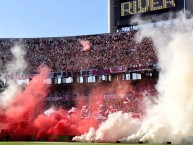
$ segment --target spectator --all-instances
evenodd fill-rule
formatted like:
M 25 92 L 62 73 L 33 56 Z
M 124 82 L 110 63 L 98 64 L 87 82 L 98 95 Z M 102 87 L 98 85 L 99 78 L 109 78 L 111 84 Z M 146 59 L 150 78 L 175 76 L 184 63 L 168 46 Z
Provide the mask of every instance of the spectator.
M 84 70 L 96 68 L 102 68 L 123 65 L 128 65 L 143 64 L 144 62 L 149 63 L 157 61 L 157 58 L 152 41 L 148 38 L 144 38 L 144 39 L 141 43 L 137 43 L 134 36 L 136 32 L 131 30 L 130 32 L 120 33 L 107 34 L 95 35 L 81 36 L 69 37 L 47 38 L 36 38 L 17 40 L 19 39 L 0 39 L 0 50 L 1 66 L 4 70 L 7 61 L 11 60 L 12 56 L 10 49 L 15 43 L 19 43 L 24 44 L 26 51 L 26 59 L 29 65 L 28 71 L 31 73 L 37 72 L 38 65 L 44 64 L 48 65 L 51 69 L 51 71 L 65 71 Z

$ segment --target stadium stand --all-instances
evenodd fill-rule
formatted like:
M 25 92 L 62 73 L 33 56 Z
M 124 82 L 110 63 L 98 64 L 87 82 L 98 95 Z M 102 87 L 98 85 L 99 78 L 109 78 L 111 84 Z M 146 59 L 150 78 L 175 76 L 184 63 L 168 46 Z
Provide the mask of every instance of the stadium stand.
M 157 67 L 157 58 L 153 43 L 150 38 L 145 38 L 139 43 L 135 41 L 135 37 L 136 31 L 130 31 L 130 32 L 106 34 L 82 36 L 47 38 L 0 39 L 0 60 L 1 76 L 2 82 L 1 88 L 3 92 L 3 83 L 10 79 L 17 80 L 23 80 L 27 79 L 30 81 L 37 72 L 38 67 L 41 65 L 47 65 L 50 69 L 49 79 L 48 84 L 52 84 L 47 95 L 46 101 L 42 102 L 44 108 L 40 108 L 33 116 L 38 116 L 38 113 L 51 107 L 59 108 L 61 107 L 67 109 L 68 117 L 69 117 L 78 111 L 80 118 L 85 119 L 89 117 L 95 118 L 99 121 L 103 121 L 106 120 L 108 115 L 117 111 L 129 112 L 133 114 L 133 117 L 139 118 L 143 112 L 144 109 L 143 100 L 147 97 L 152 100 L 157 94 L 155 87 L 158 72 Z M 28 64 L 28 68 L 20 74 L 11 74 L 6 72 L 6 65 L 13 57 L 10 48 L 17 44 L 21 45 L 25 49 L 26 53 L 25 58 Z M 0 135 L 0 140 L 11 140 L 15 141 L 22 140 L 40 140 L 31 136 L 15 136 L 8 130 L 3 130 Z M 47 140 L 46 138 L 41 140 Z
M 146 38 L 140 43 L 136 43 L 134 35 L 137 32 L 133 31 L 128 32 L 108 34 L 95 35 L 83 36 L 63 37 L 53 38 L 45 38 L 11 39 L 0 39 L 0 49 L 1 47 L 0 60 L 1 70 L 5 69 L 5 65 L 8 60 L 12 59 L 10 49 L 13 45 L 18 43 L 24 46 L 27 52 L 26 59 L 30 67 L 31 68 L 27 71 L 31 73 L 37 72 L 38 65 L 44 64 L 48 65 L 51 69 L 51 71 L 73 71 L 80 70 L 97 69 L 116 66 L 129 65 L 134 65 L 148 63 L 156 62 L 157 58 L 154 49 L 154 47 L 150 39 Z M 81 51 L 83 46 L 81 45 L 80 40 L 85 40 L 90 42 L 91 49 L 88 51 Z
M 151 96 L 155 96 L 156 92 L 154 88 L 156 77 L 154 79 L 154 74 L 156 74 L 155 63 L 157 62 L 157 58 L 152 41 L 148 38 L 144 38 L 141 42 L 136 42 L 135 37 L 136 31 L 129 31 L 130 32 L 94 35 L 66 37 L 46 38 L 35 38 L 13 39 L 0 39 L 0 65 L 1 69 L 5 74 L 6 63 L 11 60 L 12 56 L 10 49 L 12 47 L 16 44 L 22 45 L 26 51 L 25 59 L 26 59 L 29 67 L 26 71 L 27 77 L 36 73 L 39 66 L 42 65 L 47 65 L 50 69 L 50 73 L 53 85 L 48 94 L 46 108 L 53 106 L 57 107 L 62 106 L 68 109 L 75 106 L 76 98 L 81 96 L 84 98 L 91 98 L 90 94 L 97 83 L 102 86 L 108 86 L 103 94 L 104 105 L 105 110 L 110 110 L 109 106 L 111 106 L 118 111 L 121 110 L 131 112 L 142 112 L 139 105 L 145 92 Z M 112 99 L 112 96 L 116 96 L 120 94 L 115 93 L 110 84 L 113 80 L 126 81 L 133 85 L 133 89 L 125 92 L 125 96 L 121 100 L 117 98 Z M 65 79 L 70 77 L 74 78 L 72 82 L 67 84 L 62 81 L 59 84 L 58 79 Z M 85 86 L 86 79 L 90 76 L 95 76 L 95 81 Z M 77 84 L 77 78 L 82 76 L 83 78 L 82 84 Z M 88 48 L 84 52 L 84 41 Z M 140 73 L 140 78 L 132 76 Z M 139 81 L 132 81 L 136 79 L 142 79 Z M 125 107 L 128 103 L 130 107 Z M 106 97 L 111 99 L 104 99 Z M 7 75 L 6 77 L 11 77 Z M 145 79 L 150 78 L 152 79 Z

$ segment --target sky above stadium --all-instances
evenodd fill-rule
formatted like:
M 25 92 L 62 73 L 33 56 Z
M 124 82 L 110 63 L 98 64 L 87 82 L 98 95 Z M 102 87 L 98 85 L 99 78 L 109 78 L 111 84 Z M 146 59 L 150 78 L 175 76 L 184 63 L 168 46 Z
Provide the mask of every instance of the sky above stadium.
M 0 38 L 14 38 L 47 37 L 67 36 L 82 35 L 95 34 L 104 33 L 108 32 L 108 0 L 0 0 Z

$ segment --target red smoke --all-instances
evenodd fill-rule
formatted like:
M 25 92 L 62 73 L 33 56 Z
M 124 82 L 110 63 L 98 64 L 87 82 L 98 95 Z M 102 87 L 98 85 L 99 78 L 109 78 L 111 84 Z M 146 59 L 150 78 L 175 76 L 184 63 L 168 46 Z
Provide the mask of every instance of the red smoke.
M 54 112 L 49 115 L 44 114 L 44 110 L 43 106 L 50 86 L 46 84 L 43 84 L 43 80 L 45 79 L 48 74 L 48 68 L 44 67 L 45 68 L 41 68 L 39 74 L 30 81 L 29 85 L 24 88 L 24 90 L 18 89 L 12 98 L 11 102 L 4 107 L 0 103 L 0 139 L 4 140 L 8 134 L 11 140 L 30 140 L 32 139 L 37 140 L 54 141 L 58 140 L 60 136 L 69 135 L 73 136 L 77 135 L 81 135 L 89 131 L 90 127 L 98 128 L 99 123 L 96 117 L 99 105 L 105 103 L 103 98 L 104 94 L 108 93 L 113 92 L 117 94 L 125 94 L 132 90 L 131 86 L 126 82 L 120 83 L 116 81 L 111 84 L 107 83 L 93 86 L 94 90 L 91 91 L 89 99 L 86 101 L 79 96 L 77 99 L 77 112 L 71 113 L 69 115 L 68 111 L 61 108 L 59 108 Z M 89 108 L 91 113 L 91 117 L 85 119 L 81 119 L 81 108 L 84 104 Z M 125 97 L 120 95 L 118 99 L 122 99 Z M 112 105 L 114 106 L 118 105 L 116 102 Z M 110 107 L 110 104 L 106 104 L 107 107 Z M 107 110 L 108 108 L 104 108 Z
M 83 47 L 82 51 L 86 51 L 90 50 L 91 45 L 89 41 L 87 40 L 79 40 L 79 41 Z
M 97 128 L 99 123 L 95 119 L 91 118 L 81 120 L 79 116 L 80 113 L 71 114 L 70 117 L 67 111 L 61 108 L 59 109 L 49 116 L 47 116 L 42 112 L 44 112 L 43 107 L 43 103 L 47 94 L 49 89 L 49 85 L 43 84 L 43 80 L 47 76 L 48 72 L 48 68 L 45 67 L 40 69 L 40 73 L 31 80 L 29 84 L 23 91 L 19 90 L 15 93 L 13 98 L 9 104 L 5 107 L 0 107 L 0 132 L 1 130 L 0 138 L 5 139 L 8 135 L 10 138 L 10 140 L 31 140 L 32 138 L 36 140 L 40 139 L 45 140 L 58 140 L 57 136 L 68 135 L 80 135 L 87 132 L 91 126 Z

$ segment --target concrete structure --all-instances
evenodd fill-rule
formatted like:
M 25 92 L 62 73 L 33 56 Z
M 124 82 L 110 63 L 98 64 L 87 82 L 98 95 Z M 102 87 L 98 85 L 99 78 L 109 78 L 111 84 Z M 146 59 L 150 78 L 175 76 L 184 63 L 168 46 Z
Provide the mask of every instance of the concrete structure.
M 193 14 L 193 0 L 184 0 L 185 5 L 186 3 L 185 7 L 186 11 L 192 12 L 190 13 Z
M 116 22 L 115 18 L 116 19 L 115 13 L 117 12 L 115 12 L 116 6 L 115 4 L 116 0 L 108 0 L 108 33 L 112 33 L 117 31 Z

